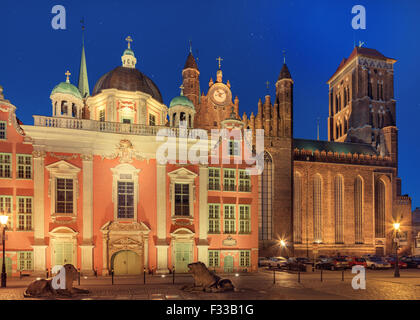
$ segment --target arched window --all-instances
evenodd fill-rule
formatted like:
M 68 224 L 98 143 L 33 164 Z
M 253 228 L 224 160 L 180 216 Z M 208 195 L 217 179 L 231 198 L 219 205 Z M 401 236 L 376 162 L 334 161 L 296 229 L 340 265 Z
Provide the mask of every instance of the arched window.
M 320 175 L 316 174 L 313 179 L 313 226 L 314 242 L 322 242 L 322 186 L 322 180 Z
M 77 117 L 77 109 L 75 104 L 73 102 L 72 107 L 72 117 Z
M 272 177 L 273 173 L 272 158 L 266 151 L 264 157 L 264 168 L 263 172 L 259 177 L 259 201 L 260 205 L 259 212 L 259 240 L 272 240 L 272 184 L 273 182 Z
M 354 216 L 355 222 L 354 220 L 355 226 L 355 243 L 358 244 L 362 244 L 363 242 L 363 235 L 362 231 L 363 223 L 363 183 L 362 178 L 358 176 L 355 180 L 354 185 Z
M 338 244 L 344 243 L 344 227 L 343 204 L 343 178 L 340 174 L 334 178 L 334 202 L 335 224 L 335 243 L 340 243 Z
M 378 238 L 385 238 L 385 185 L 383 181 L 381 180 L 377 180 L 375 184 L 375 237 Z
M 296 172 L 295 171 L 294 178 L 294 205 L 293 214 L 294 212 L 293 220 L 293 224 L 294 228 L 293 232 L 294 236 L 294 242 L 297 243 L 302 243 L 302 177 L 300 173 Z

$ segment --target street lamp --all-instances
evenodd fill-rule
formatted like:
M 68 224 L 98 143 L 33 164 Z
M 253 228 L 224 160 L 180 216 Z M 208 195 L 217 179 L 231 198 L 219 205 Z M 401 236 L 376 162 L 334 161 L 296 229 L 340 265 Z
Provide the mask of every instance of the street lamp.
M 3 261 L 2 265 L 1 282 L 1 287 L 6 287 L 6 281 L 7 277 L 5 263 L 5 232 L 7 225 L 8 217 L 4 212 L 1 216 L 0 214 L 0 222 L 3 228 L 2 244 L 3 246 Z
M 284 239 L 280 239 L 282 240 L 279 240 L 279 242 L 281 249 L 281 256 L 283 256 L 283 248 L 287 247 L 286 246 L 286 241 Z
M 398 250 L 398 232 L 400 228 L 400 223 L 397 223 L 397 222 L 393 224 L 393 227 L 395 231 L 395 237 L 394 241 L 395 241 L 396 252 L 396 256 L 394 273 L 394 277 L 400 277 L 399 268 Z
M 316 243 L 316 247 L 315 245 L 316 250 L 313 250 L 313 266 L 312 270 L 313 272 L 316 265 L 316 259 L 319 252 L 318 253 L 320 242 L 321 244 L 321 240 L 318 239 L 314 242 Z

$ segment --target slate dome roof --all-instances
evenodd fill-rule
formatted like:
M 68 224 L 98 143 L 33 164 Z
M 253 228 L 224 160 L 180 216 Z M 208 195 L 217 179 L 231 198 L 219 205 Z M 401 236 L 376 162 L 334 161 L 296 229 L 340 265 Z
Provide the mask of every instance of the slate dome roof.
M 160 91 L 156 85 L 152 80 L 137 69 L 118 66 L 101 77 L 97 82 L 93 90 L 92 95 L 93 96 L 100 93 L 102 90 L 114 88 L 115 89 L 134 92 L 136 91 L 140 91 L 147 94 L 150 94 L 153 98 L 161 103 L 163 103 L 162 97 Z

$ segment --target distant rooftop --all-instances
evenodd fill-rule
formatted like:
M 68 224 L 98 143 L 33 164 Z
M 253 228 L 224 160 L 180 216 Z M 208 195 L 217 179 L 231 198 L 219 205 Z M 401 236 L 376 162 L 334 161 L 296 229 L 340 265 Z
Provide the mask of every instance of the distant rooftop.
M 328 153 L 330 151 L 334 153 L 337 152 L 340 154 L 342 153 L 347 154 L 349 153 L 354 154 L 354 153 L 368 155 L 378 155 L 378 151 L 370 145 L 366 144 L 351 143 L 343 142 L 321 141 L 317 140 L 297 139 L 293 139 L 293 147 L 294 149 L 314 151 L 318 150 L 319 152 L 324 151 Z

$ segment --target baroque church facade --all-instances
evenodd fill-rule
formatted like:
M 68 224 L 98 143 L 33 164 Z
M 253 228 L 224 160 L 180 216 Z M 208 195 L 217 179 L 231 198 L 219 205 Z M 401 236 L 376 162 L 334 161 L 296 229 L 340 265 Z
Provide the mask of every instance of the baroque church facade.
M 72 263 L 85 274 L 137 274 L 152 270 L 157 273 L 186 272 L 191 261 L 202 261 L 213 270 L 229 272 L 258 271 L 258 256 L 286 255 L 291 256 L 389 254 L 394 250 L 392 222 L 401 222 L 401 251 L 410 251 L 411 199 L 401 194 L 401 181 L 398 176 L 398 142 L 393 91 L 393 60 L 372 49 L 357 47 L 340 65 L 329 81 L 328 141 L 297 139 L 293 137 L 293 80 L 287 65 L 283 65 L 276 83 L 276 97 L 267 96 L 258 102 L 256 115 L 240 114 L 238 97 L 233 98 L 229 81 L 224 82 L 220 61 L 215 80 L 209 80 L 207 93 L 201 91 L 199 67 L 192 53 L 188 54 L 182 73 L 182 92 L 166 106 L 156 84 L 136 68 L 137 59 L 128 39 L 128 46 L 121 58 L 122 65 L 102 75 L 90 93 L 84 45 L 82 51 L 78 87 L 71 84 L 68 71 L 66 81 L 58 84 L 51 92 L 52 116 L 34 115 L 34 125 L 24 125 L 16 118 L 16 107 L 0 93 L 0 210 L 9 214 L 6 248 L 7 272 L 12 275 L 25 271 L 43 274 L 54 265 Z M 228 141 L 228 160 L 206 165 L 180 162 L 160 164 L 155 156 L 161 143 L 155 138 L 160 130 L 166 130 L 176 144 L 192 144 L 184 133 L 194 129 L 252 129 L 254 136 L 257 129 L 264 129 L 264 171 L 259 175 L 250 175 L 246 164 L 232 161 L 243 151 L 234 141 Z M 280 238 L 288 243 L 284 249 L 279 244 Z M 221 144 L 219 149 L 220 161 L 223 156 Z

